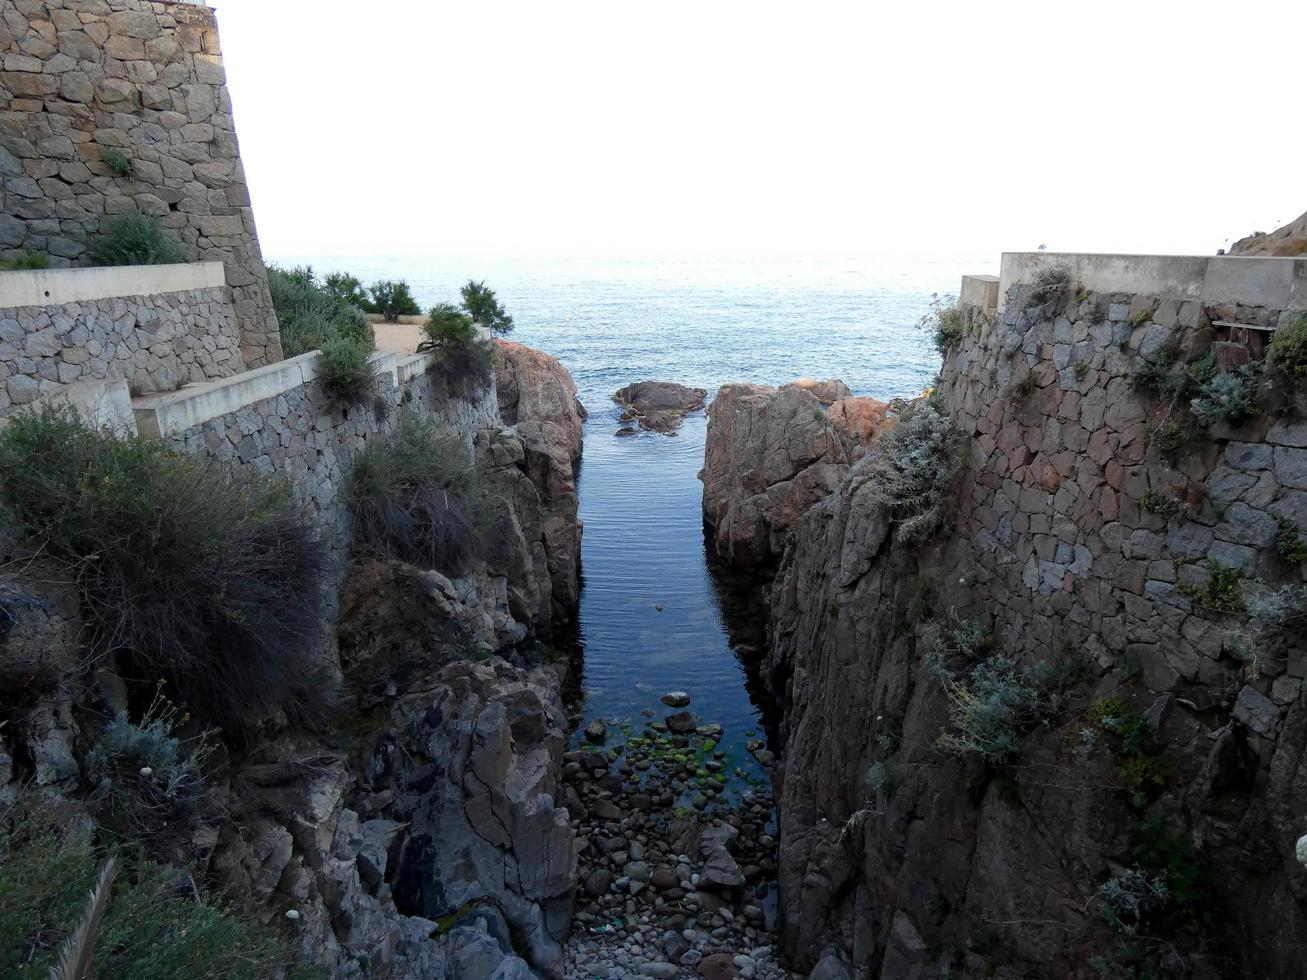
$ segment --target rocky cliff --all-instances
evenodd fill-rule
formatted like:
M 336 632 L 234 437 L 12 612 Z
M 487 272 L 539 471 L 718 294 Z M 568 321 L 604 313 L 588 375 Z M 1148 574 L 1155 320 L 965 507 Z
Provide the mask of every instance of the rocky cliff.
M 871 399 L 851 397 L 841 381 L 805 382 L 775 388 L 750 384 L 724 384 L 710 406 L 703 472 L 703 513 L 713 531 L 718 554 L 733 564 L 750 567 L 774 563 L 782 554 L 787 534 L 804 510 L 833 491 L 847 474 L 849 459 L 858 457 L 884 420 L 885 406 Z M 828 413 L 823 411 L 822 397 L 834 400 Z
M 1258 232 L 1237 241 L 1229 250 L 1230 255 L 1294 257 L 1307 254 L 1307 212 L 1293 221 L 1273 232 L 1263 233 Z
M 900 541 L 901 511 L 886 502 L 885 474 L 865 458 L 830 495 L 799 517 L 774 582 L 768 676 L 787 703 L 779 811 L 783 944 L 795 965 L 836 974 L 894 978 L 937 976 L 1297 976 L 1303 952 L 1307 879 L 1294 854 L 1307 809 L 1300 759 L 1307 743 L 1302 532 L 1306 529 L 1304 395 L 1274 371 L 1241 379 L 1256 407 L 1218 421 L 1201 400 L 1236 382 L 1213 382 L 1215 348 L 1232 342 L 1217 321 L 1275 324 L 1283 311 L 1089 291 L 1052 277 L 1012 288 L 1000 319 L 967 309 L 961 341 L 950 351 L 936 401 L 964 441 L 943 528 L 926 543 Z
M 217 887 L 234 905 L 294 945 L 302 962 L 322 964 L 332 977 L 422 978 L 559 976 L 577 876 L 573 831 L 559 800 L 567 725 L 560 694 L 562 668 L 546 666 L 530 642 L 573 618 L 579 589 L 579 540 L 575 475 L 581 449 L 580 412 L 571 379 L 556 359 L 507 343 L 497 356 L 502 394 L 493 386 L 469 398 L 411 396 L 404 410 L 428 414 L 443 439 L 472 442 L 487 538 L 456 578 L 356 546 L 341 588 L 333 643 L 324 653 L 322 684 L 338 688 L 335 710 L 309 731 L 273 716 L 241 732 L 211 733 L 200 801 L 148 840 L 148 852 Z M 39 565 L 8 566 L 0 590 L 0 671 L 23 685 L 0 696 L 0 804 L 34 793 L 90 810 L 94 789 L 86 760 L 109 719 L 121 711 L 140 716 L 139 679 L 114 675 L 111 660 L 89 675 L 83 666 L 76 593 Z M 348 478 L 350 460 L 342 452 L 337 481 Z M 343 518 L 323 527 L 325 535 L 350 526 Z

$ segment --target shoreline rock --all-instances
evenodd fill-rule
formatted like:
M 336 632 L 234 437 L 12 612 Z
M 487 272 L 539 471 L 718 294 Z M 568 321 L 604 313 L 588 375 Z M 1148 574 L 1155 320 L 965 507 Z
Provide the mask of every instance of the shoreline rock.
M 642 429 L 671 435 L 687 414 L 704 408 L 707 393 L 706 389 L 689 387 L 670 382 L 642 381 L 629 384 L 613 394 L 614 401 L 628 408 L 627 412 L 622 413 L 621 422 L 637 421 Z

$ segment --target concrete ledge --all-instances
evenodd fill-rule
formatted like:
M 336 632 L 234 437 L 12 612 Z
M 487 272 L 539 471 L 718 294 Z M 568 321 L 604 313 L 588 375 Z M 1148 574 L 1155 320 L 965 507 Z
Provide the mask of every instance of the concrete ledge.
M 0 272 L 0 309 L 24 307 L 44 307 L 119 297 L 149 295 L 226 286 L 224 267 L 220 261 L 183 264 L 31 270 Z
M 1025 253 L 1002 253 L 999 302 L 1003 306 L 1011 284 L 1034 282 L 1042 272 L 1057 269 L 1068 271 L 1074 286 L 1096 292 L 1137 293 L 1175 299 L 1197 300 L 1210 304 L 1240 304 L 1278 309 L 1307 309 L 1307 258 L 1224 256 L 1180 256 L 1029 252 Z
M 435 363 L 436 357 L 434 352 L 421 353 L 398 356 L 395 364 L 396 380 L 397 384 L 402 385 L 423 374 Z
M 316 362 L 318 351 L 314 351 L 228 378 L 186 386 L 174 392 L 135 398 L 132 403 L 137 428 L 142 435 L 169 437 L 269 398 L 274 398 L 317 379 Z M 396 354 L 377 352 L 370 359 L 383 383 L 397 384 Z
M 128 383 L 124 378 L 85 382 L 67 385 L 52 393 L 39 397 L 35 403 L 11 409 L 8 414 L 0 417 L 0 429 L 15 415 L 28 410 L 39 410 L 42 405 L 71 406 L 90 425 L 121 437 L 138 434 Z
M 958 300 L 960 305 L 978 307 L 988 312 L 995 312 L 999 303 L 999 290 L 1000 280 L 998 276 L 990 275 L 963 275 Z

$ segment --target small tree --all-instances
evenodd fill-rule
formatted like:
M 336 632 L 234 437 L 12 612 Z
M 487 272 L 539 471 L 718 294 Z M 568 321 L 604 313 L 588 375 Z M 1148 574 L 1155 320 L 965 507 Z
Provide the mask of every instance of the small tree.
M 476 386 L 483 386 L 489 382 L 492 362 L 490 345 L 478 338 L 477 329 L 471 317 L 451 304 L 445 303 L 433 307 L 423 329 L 429 341 L 418 350 L 437 350 L 443 355 L 440 365 L 448 377 L 469 380 Z
M 409 285 L 403 280 L 382 280 L 373 284 L 369 289 L 372 299 L 373 311 L 381 314 L 386 322 L 397 322 L 400 316 L 421 314 L 420 308 L 411 293 Z
M 464 307 L 473 320 L 498 334 L 508 334 L 513 328 L 513 318 L 505 312 L 496 297 L 494 291 L 485 286 L 484 282 L 470 281 L 460 289 Z
M 367 293 L 359 279 L 351 274 L 344 272 L 330 273 L 324 279 L 323 288 L 328 295 L 338 302 L 365 312 L 372 312 L 372 305 Z

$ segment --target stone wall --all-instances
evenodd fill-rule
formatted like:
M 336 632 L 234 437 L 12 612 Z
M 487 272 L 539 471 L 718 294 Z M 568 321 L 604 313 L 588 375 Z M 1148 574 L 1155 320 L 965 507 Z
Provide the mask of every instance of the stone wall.
M 1307 827 L 1307 786 L 1300 763 L 1307 749 L 1307 638 L 1294 629 L 1271 645 L 1255 640 L 1260 603 L 1272 590 L 1294 589 L 1301 617 L 1306 568 L 1294 553 L 1307 539 L 1307 393 L 1273 370 L 1257 374 L 1257 412 L 1243 423 L 1201 425 L 1179 400 L 1136 383 L 1142 369 L 1201 371 L 1208 355 L 1224 373 L 1257 356 L 1264 332 L 1299 313 L 1307 262 L 1289 260 L 1007 256 L 998 303 L 965 308 L 962 341 L 947 355 L 936 399 L 964 437 L 955 511 L 929 542 L 901 545 L 866 464 L 800 518 L 774 582 L 769 680 L 787 700 L 778 811 L 782 943 L 799 966 L 840 959 L 860 977 L 1096 976 L 1093 960 L 1129 976 L 1117 958 L 1128 945 L 1106 920 L 1100 886 L 1139 862 L 1144 831 L 1163 836 L 1182 873 L 1201 874 L 1200 913 L 1169 906 L 1148 923 L 1143 966 L 1162 975 L 1297 977 L 1307 934 L 1307 882 L 1294 849 Z M 931 663 L 937 655 L 958 675 L 998 653 L 1043 679 L 1038 717 L 1012 723 L 1014 750 L 994 759 L 948 749 L 958 709 Z M 966 654 L 953 636 L 969 627 L 985 637 Z M 1111 725 L 1118 716 L 1140 727 L 1130 746 Z
M 321 530 L 329 550 L 332 572 L 326 584 L 333 619 L 338 591 L 345 578 L 349 556 L 352 524 L 346 496 L 351 461 L 371 441 L 392 431 L 401 408 L 435 416 L 470 444 L 477 431 L 500 426 L 494 382 L 467 398 L 452 395 L 439 374 L 425 371 L 430 356 L 416 355 L 397 361 L 395 355 L 373 355 L 380 379 L 377 403 L 343 408 L 314 376 L 315 351 L 257 371 L 264 378 L 242 376 L 136 402 L 136 421 L 142 433 L 162 435 L 188 451 L 207 454 L 228 462 L 233 470 L 282 475 L 291 482 L 295 498 Z M 232 403 L 230 411 L 214 410 L 217 397 Z
M 194 287 L 158 292 L 150 291 L 153 266 L 138 278 L 118 269 L 119 289 L 62 290 L 79 298 L 61 301 L 61 281 L 84 275 L 67 269 L 46 273 L 0 273 L 0 303 L 23 302 L 25 290 L 13 287 L 13 280 L 36 280 L 46 298 L 38 304 L 36 295 L 26 297 L 30 305 L 0 306 L 0 413 L 53 394 L 63 386 L 116 378 L 124 379 L 135 393 L 174 390 L 183 384 L 230 376 L 243 370 L 237 317 L 219 265 L 213 264 L 212 273 L 203 266 L 161 268 L 183 272 L 174 285 Z
M 87 242 L 105 217 L 136 212 L 155 216 L 180 239 L 190 258 L 223 260 L 239 320 L 242 355 L 249 366 L 280 359 L 280 341 L 238 147 L 214 12 L 204 6 L 144 0 L 12 0 L 0 12 L 0 124 L 0 258 L 28 249 L 47 254 L 55 265 L 83 262 Z M 125 156 L 131 171 L 120 175 L 103 160 L 107 150 Z

